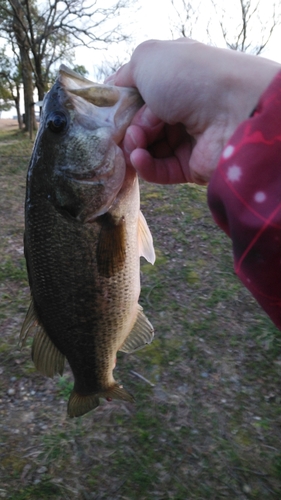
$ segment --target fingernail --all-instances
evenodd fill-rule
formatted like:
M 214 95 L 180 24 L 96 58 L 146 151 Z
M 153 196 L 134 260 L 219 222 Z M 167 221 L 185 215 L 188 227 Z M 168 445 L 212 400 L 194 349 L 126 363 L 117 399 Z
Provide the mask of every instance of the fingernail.
M 130 156 L 130 162 L 134 169 L 137 170 L 137 166 L 138 166 L 136 162 L 135 161 L 135 157 L 134 152 L 133 150 Z
M 125 135 L 123 143 L 123 147 L 125 151 L 129 156 L 131 152 L 138 147 L 137 143 L 136 143 L 133 131 L 132 131 L 129 126 L 128 128 Z
M 139 117 L 139 122 L 146 126 L 153 127 L 159 124 L 161 121 L 150 109 L 149 107 L 145 106 L 144 106 L 143 110 Z
M 104 83 L 107 84 L 112 84 L 112 86 L 115 82 L 115 80 L 116 74 L 112 74 L 114 75 L 111 75 L 104 80 Z

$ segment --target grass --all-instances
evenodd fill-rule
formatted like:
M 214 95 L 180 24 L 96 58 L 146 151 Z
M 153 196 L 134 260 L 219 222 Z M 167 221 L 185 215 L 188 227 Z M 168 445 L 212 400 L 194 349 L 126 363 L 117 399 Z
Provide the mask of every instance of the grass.
M 12 260 L 11 256 L 8 256 L 6 260 L 2 261 L 0 265 L 0 281 L 5 280 L 7 279 L 13 281 L 20 281 L 28 283 L 27 282 L 27 275 L 26 270 L 25 259 L 23 258 L 18 258 L 16 262 Z
M 187 500 L 221 500 L 228 498 L 235 500 L 279 500 L 281 489 L 281 399 L 280 386 L 281 364 L 281 335 L 233 274 L 231 243 L 214 224 L 206 206 L 206 188 L 191 186 L 159 186 L 141 183 L 142 209 L 154 237 L 157 259 L 154 267 L 141 260 L 142 292 L 140 302 L 155 328 L 155 340 L 150 346 L 131 355 L 119 353 L 115 375 L 136 398 L 135 404 L 103 401 L 96 411 L 75 420 L 66 419 L 66 406 L 73 381 L 68 367 L 64 377 L 48 380 L 36 372 L 30 359 L 30 341 L 21 353 L 17 347 L 19 332 L 30 299 L 22 247 L 25 177 L 32 145 L 22 133 L 0 131 L 0 203 L 1 207 L 0 274 L 0 376 L 0 498 L 27 500 L 32 499 Z

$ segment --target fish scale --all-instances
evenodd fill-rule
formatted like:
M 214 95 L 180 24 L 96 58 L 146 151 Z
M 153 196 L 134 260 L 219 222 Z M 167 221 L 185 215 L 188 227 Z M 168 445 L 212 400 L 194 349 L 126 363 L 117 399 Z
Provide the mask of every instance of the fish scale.
M 34 304 L 38 317 L 39 322 L 43 324 L 48 335 L 55 345 L 68 359 L 74 372 L 79 371 L 80 377 L 84 379 L 82 372 L 84 368 L 78 362 L 81 345 L 95 354 L 95 344 L 106 353 L 107 337 L 111 332 L 113 328 L 121 328 L 124 321 L 123 315 L 119 312 L 123 305 L 128 303 L 129 297 L 128 291 L 120 289 L 120 284 L 124 279 L 124 271 L 109 279 L 95 279 L 95 269 L 90 265 L 96 249 L 97 236 L 94 231 L 100 228 L 93 226 L 89 228 L 67 218 L 67 225 L 63 217 L 54 212 L 52 217 L 53 208 L 49 204 L 49 210 L 44 206 L 44 218 L 36 211 L 35 221 L 30 212 L 30 218 L 33 224 L 34 245 L 27 241 L 29 252 L 28 259 L 31 263 L 30 273 L 33 274 L 33 269 L 40 269 L 39 275 L 35 281 L 37 287 L 33 289 Z M 109 316 L 106 309 L 104 316 L 100 302 L 105 290 L 109 295 L 108 300 L 115 302 L 115 313 Z M 103 368 L 109 363 L 109 356 L 97 356 L 92 358 L 96 360 L 96 372 L 101 364 Z M 98 384 L 99 380 L 91 362 L 91 373 L 92 379 L 87 379 L 87 385 Z M 60 241 L 69 252 L 58 253 L 56 247 L 57 233 L 60 233 Z M 45 236 L 48 231 L 48 224 L 50 228 L 47 244 Z M 74 341 L 77 349 L 74 353 L 72 347 Z M 91 333 L 98 332 L 99 336 Z M 67 344 L 71 346 L 70 351 Z

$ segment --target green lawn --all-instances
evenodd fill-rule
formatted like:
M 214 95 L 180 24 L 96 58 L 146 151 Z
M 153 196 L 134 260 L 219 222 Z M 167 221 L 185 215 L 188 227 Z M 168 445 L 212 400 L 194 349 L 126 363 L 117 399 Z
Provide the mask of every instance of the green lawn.
M 103 401 L 98 410 L 73 421 L 66 417 L 67 398 L 72 386 L 72 375 L 67 367 L 64 377 L 48 380 L 35 371 L 30 358 L 30 340 L 21 352 L 18 347 L 19 332 L 29 301 L 29 292 L 23 255 L 23 213 L 26 173 L 32 145 L 28 138 L 16 131 L 0 132 L 0 252 L 0 334 L 0 497 L 12 500 L 46 499 L 111 500 L 208 500 L 226 499 L 237 500 L 276 500 L 281 498 L 281 400 L 280 384 L 281 364 L 281 335 L 233 273 L 230 241 L 215 225 L 206 206 L 206 188 L 183 185 L 166 187 L 141 183 L 141 205 L 154 237 L 157 259 L 154 267 L 142 261 L 142 284 L 141 303 L 155 330 L 155 340 L 148 348 L 131 355 L 119 354 L 115 375 L 136 398 L 135 404 Z

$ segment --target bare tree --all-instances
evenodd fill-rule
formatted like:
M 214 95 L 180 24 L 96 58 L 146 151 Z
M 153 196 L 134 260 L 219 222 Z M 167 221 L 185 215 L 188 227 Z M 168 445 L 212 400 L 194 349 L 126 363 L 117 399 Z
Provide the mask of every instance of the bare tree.
M 280 24 L 281 18 L 281 4 L 280 0 L 273 1 L 269 0 L 234 0 L 231 2 L 224 2 L 217 0 L 202 0 L 199 2 L 184 0 L 170 0 L 172 12 L 171 21 L 170 20 L 172 37 L 178 36 L 199 38 L 212 44 L 217 44 L 220 36 L 228 48 L 258 55 L 264 51 L 276 28 Z
M 133 52 L 133 48 L 130 50 L 128 46 L 127 49 L 119 56 L 113 56 L 105 58 L 101 64 L 97 65 L 94 76 L 96 81 L 102 83 L 108 77 L 114 73 L 123 65 L 130 60 Z
M 22 118 L 20 112 L 20 87 L 22 79 L 21 73 L 19 67 L 19 62 L 15 55 L 12 57 L 8 57 L 4 47 L 0 51 L 0 95 L 1 93 L 1 88 L 6 90 L 6 95 L 10 103 L 14 102 L 15 107 L 16 109 L 19 127 L 21 130 L 22 126 Z M 3 98 L 3 91 L 2 93 L 2 100 Z M 11 104 L 10 108 L 13 106 Z
M 30 109 L 33 99 L 33 80 L 38 91 L 39 101 L 43 98 L 44 94 L 48 87 L 51 66 L 63 57 L 69 60 L 73 54 L 73 48 L 82 45 L 97 49 L 105 46 L 109 43 L 123 41 L 128 37 L 123 33 L 119 15 L 123 10 L 132 4 L 134 0 L 116 0 L 104 7 L 104 2 L 100 0 L 94 0 L 90 3 L 83 0 L 47 0 L 43 3 L 35 0 L 0 0 L 0 37 L 5 38 L 9 43 L 16 42 L 18 49 L 22 67 L 22 74 L 25 93 L 26 123 L 28 130 L 31 126 L 32 116 L 29 122 Z
M 12 96 L 10 91 L 5 80 L 5 74 L 3 78 L 3 76 L 0 71 L 0 118 L 1 116 L 1 112 L 4 111 L 8 111 L 11 109 L 12 105 Z
M 258 55 L 262 53 L 269 41 L 276 27 L 280 25 L 281 17 L 281 9 L 280 2 L 265 2 L 261 2 L 261 0 L 236 0 L 232 2 L 233 18 L 231 17 L 229 8 L 226 8 L 226 4 L 216 2 L 216 0 L 211 0 L 214 7 L 221 30 L 223 38 L 228 48 Z
M 192 37 L 194 28 L 198 20 L 198 3 L 195 7 L 193 2 L 185 0 L 171 0 L 172 9 L 174 14 L 170 21 L 171 29 L 171 33 L 173 38 L 180 37 Z

